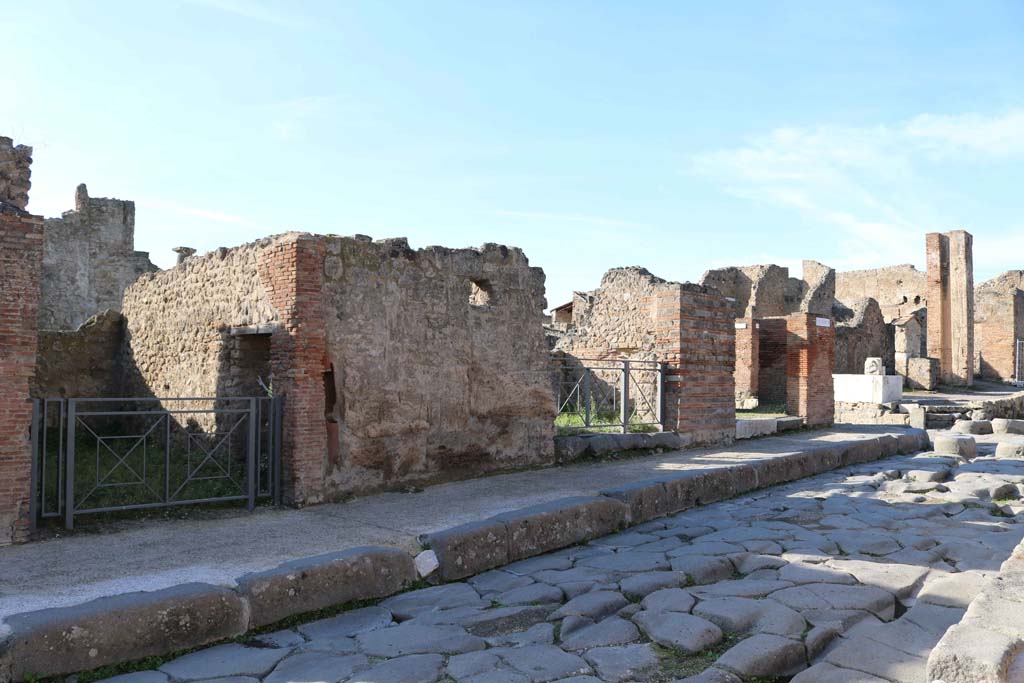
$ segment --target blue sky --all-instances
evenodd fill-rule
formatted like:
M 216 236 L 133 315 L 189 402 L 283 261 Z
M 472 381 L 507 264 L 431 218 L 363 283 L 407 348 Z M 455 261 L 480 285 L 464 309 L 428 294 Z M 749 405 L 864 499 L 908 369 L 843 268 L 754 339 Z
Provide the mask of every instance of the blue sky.
M 278 2 L 270 0 L 113 1 L 0 0 L 0 133 L 35 147 L 30 210 L 52 216 L 72 207 L 75 185 L 86 181 L 93 196 L 116 196 L 137 202 L 136 245 L 164 267 L 174 262 L 170 248 L 183 243 L 205 251 L 288 230 L 409 238 L 413 245 L 473 246 L 493 241 L 519 246 L 547 273 L 549 305 L 565 301 L 572 289 L 592 289 L 608 267 L 638 264 L 667 279 L 694 280 L 708 267 L 773 261 L 796 269 L 804 257 L 846 269 L 910 262 L 923 266 L 924 232 L 964 228 L 974 232 L 977 280 L 1024 265 L 1024 2 L 529 2 Z

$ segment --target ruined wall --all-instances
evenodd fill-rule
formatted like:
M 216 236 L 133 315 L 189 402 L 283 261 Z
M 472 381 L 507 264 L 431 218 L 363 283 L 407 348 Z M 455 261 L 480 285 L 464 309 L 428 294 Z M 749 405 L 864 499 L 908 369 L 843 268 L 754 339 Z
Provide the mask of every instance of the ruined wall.
M 904 316 L 927 305 L 927 283 L 926 274 L 916 269 L 913 265 L 904 264 L 888 267 L 875 269 L 840 272 L 836 274 L 836 289 L 835 298 L 847 305 L 866 298 L 875 299 L 879 305 L 886 322 L 891 322 L 896 318 Z
M 783 406 L 786 402 L 787 343 L 788 338 L 785 318 L 772 318 L 759 321 L 758 399 L 761 406 Z
M 974 345 L 974 302 L 972 236 L 963 230 L 946 233 L 930 233 L 926 235 L 927 278 L 928 290 L 928 356 L 939 360 L 940 378 L 943 383 L 955 385 L 969 385 L 973 383 L 975 362 Z
M 878 303 L 873 299 L 868 298 L 853 302 L 850 307 L 836 306 L 835 347 L 834 372 L 838 374 L 863 374 L 865 359 L 874 357 L 882 358 L 887 374 L 893 374 L 895 370 L 894 332 L 892 325 L 887 325 Z
M 1024 291 L 1020 290 L 1024 282 L 1024 271 L 1011 271 L 978 286 L 975 292 L 975 343 L 978 355 L 978 372 L 983 378 L 998 381 L 1016 379 L 1017 369 L 1017 340 L 1024 340 Z
M 340 491 L 368 490 L 404 481 L 460 478 L 491 470 L 552 463 L 555 402 L 550 380 L 549 353 L 543 336 L 544 276 L 519 250 L 489 243 L 480 249 L 450 249 L 435 247 L 412 251 L 404 239 L 378 241 L 332 236 L 324 239 L 326 251 L 323 291 L 328 354 L 337 400 L 332 412 L 339 425 L 339 453 L 327 465 L 326 478 Z
M 24 211 L 28 207 L 32 157 L 33 147 L 22 145 L 15 146 L 11 138 L 0 136 L 0 201 Z
M 790 285 L 788 269 L 772 264 L 737 267 L 731 267 L 710 270 L 704 273 L 699 284 L 716 290 L 724 296 L 734 300 L 734 318 L 758 318 L 784 315 L 786 311 L 786 299 L 787 289 Z
M 664 401 L 665 429 L 691 434 L 694 442 L 707 444 L 731 442 L 735 437 L 735 331 L 734 308 L 731 302 L 714 289 L 688 283 L 671 283 L 658 291 L 657 302 L 658 340 L 656 350 L 659 359 L 666 362 Z
M 122 395 L 120 383 L 122 375 L 120 368 L 123 334 L 121 314 L 108 309 L 86 321 L 79 329 L 71 331 L 44 330 L 39 333 L 37 366 L 32 388 L 33 396 L 40 398 L 94 397 L 112 397 Z
M 802 263 L 802 278 L 789 278 L 786 297 L 786 313 L 804 312 L 824 316 L 830 316 L 835 299 L 836 287 L 836 274 L 834 269 L 818 262 L 805 259 Z
M 137 389 L 158 395 L 199 396 L 252 394 L 258 377 L 272 372 L 274 392 L 285 396 L 283 481 L 286 499 L 300 504 L 336 499 L 353 493 L 440 479 L 462 478 L 490 470 L 544 464 L 553 461 L 554 402 L 547 349 L 541 324 L 544 305 L 542 271 L 530 267 L 521 251 L 490 244 L 478 250 L 410 249 L 404 240 L 373 240 L 292 233 L 186 260 L 172 270 L 144 276 L 126 291 L 124 306 L 127 354 Z
M 84 183 L 76 189 L 75 210 L 66 212 L 59 218 L 46 218 L 40 324 L 42 329 L 75 329 L 91 316 L 106 309 L 121 310 L 124 289 L 144 273 L 156 271 L 157 267 L 150 262 L 147 253 L 134 250 L 135 202 L 112 199 L 90 198 Z
M 31 456 L 30 432 L 32 413 L 30 398 L 30 384 L 36 360 L 40 267 L 42 255 L 42 219 L 25 213 L 0 195 L 0 351 L 0 490 L 0 545 L 27 540 L 29 528 Z

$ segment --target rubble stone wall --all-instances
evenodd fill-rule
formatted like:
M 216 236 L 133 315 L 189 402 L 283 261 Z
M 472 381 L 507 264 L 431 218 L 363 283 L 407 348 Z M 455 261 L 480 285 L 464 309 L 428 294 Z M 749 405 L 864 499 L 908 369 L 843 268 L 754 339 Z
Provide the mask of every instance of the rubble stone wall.
M 866 358 L 882 358 L 887 374 L 893 374 L 895 370 L 895 357 L 894 332 L 891 325 L 887 325 L 878 303 L 872 298 L 852 302 L 851 308 L 842 309 L 842 317 L 837 317 L 835 329 L 835 353 L 834 372 L 838 374 L 863 374 Z
M 789 272 L 787 268 L 771 264 L 715 269 L 705 272 L 700 281 L 700 285 L 713 288 L 726 297 L 733 300 L 734 318 L 757 318 L 786 315 L 787 290 L 790 286 Z
M 147 252 L 134 251 L 135 202 L 114 199 L 90 198 L 84 183 L 76 189 L 75 210 L 65 212 L 60 218 L 46 218 L 45 231 L 40 325 L 42 329 L 74 330 L 91 316 L 106 309 L 121 310 L 124 290 L 142 274 L 159 270 L 150 262 Z
M 32 156 L 33 148 L 25 145 L 14 145 L 12 138 L 0 136 L 0 201 L 22 210 L 27 208 L 29 199 Z
M 122 377 L 120 366 L 123 339 L 122 318 L 119 313 L 108 309 L 86 321 L 79 329 L 70 331 L 41 330 L 39 334 L 37 367 L 32 386 L 33 396 L 40 398 L 110 397 L 122 395 L 120 381 Z
M 27 540 L 30 524 L 31 429 L 32 407 L 30 400 L 30 387 L 36 360 L 39 293 L 43 235 L 41 218 L 29 215 L 0 199 L 0 351 L 0 433 L 0 545 Z

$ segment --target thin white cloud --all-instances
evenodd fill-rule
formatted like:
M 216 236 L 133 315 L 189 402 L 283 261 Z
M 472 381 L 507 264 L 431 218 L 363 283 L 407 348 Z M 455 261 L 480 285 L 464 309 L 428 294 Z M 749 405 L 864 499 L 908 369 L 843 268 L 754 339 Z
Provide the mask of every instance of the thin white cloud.
M 705 153 L 693 159 L 692 171 L 711 180 L 736 197 L 788 209 L 838 236 L 838 256 L 832 264 L 841 270 L 879 266 L 880 255 L 890 262 L 917 261 L 922 252 L 922 232 L 963 226 L 941 224 L 946 219 L 940 207 L 960 190 L 948 187 L 930 173 L 930 167 L 938 161 L 962 165 L 1024 159 L 1024 110 L 1013 110 L 1002 114 L 987 116 L 979 114 L 948 115 L 922 114 L 897 125 L 792 127 L 780 128 L 749 140 L 742 146 Z
M 136 204 L 142 208 L 198 218 L 208 221 L 266 231 L 265 227 L 243 216 L 199 207 L 186 206 L 160 200 L 148 199 L 136 200 Z

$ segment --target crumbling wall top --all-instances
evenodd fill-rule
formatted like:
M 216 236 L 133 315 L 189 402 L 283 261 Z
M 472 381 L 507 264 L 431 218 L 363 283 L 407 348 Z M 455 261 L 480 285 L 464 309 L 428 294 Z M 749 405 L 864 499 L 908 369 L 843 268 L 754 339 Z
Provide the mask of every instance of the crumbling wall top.
M 7 204 L 23 211 L 28 209 L 32 156 L 33 148 L 25 145 L 15 146 L 11 138 L 0 136 L 0 205 Z

